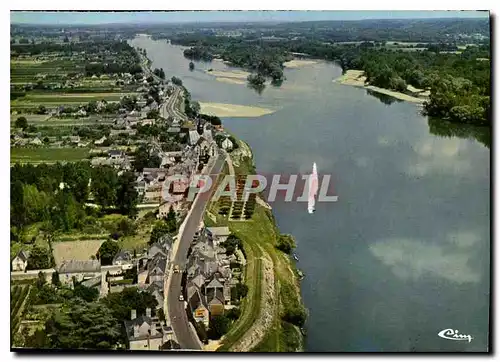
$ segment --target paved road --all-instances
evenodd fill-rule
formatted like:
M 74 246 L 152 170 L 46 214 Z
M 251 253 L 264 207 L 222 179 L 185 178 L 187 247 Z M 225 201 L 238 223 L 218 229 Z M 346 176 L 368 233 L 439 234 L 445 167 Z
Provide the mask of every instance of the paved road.
M 170 115 L 176 118 L 182 120 L 188 120 L 188 117 L 175 106 L 180 98 L 181 103 L 183 100 L 181 93 L 182 93 L 182 88 L 174 85 L 174 90 L 172 94 L 161 107 L 161 114 L 165 119 Z
M 177 87 L 175 87 L 173 92 L 171 96 L 161 105 L 160 111 L 160 115 L 165 118 L 168 118 L 169 115 L 179 118 L 183 119 L 185 117 L 179 117 L 178 112 L 175 108 L 175 105 L 180 95 L 180 89 Z
M 167 296 L 168 313 L 173 330 L 181 347 L 187 349 L 200 349 L 198 339 L 190 327 L 185 310 L 185 303 L 178 300 L 182 292 L 181 287 L 181 273 L 172 273 Z M 213 186 L 211 192 L 206 192 L 200 195 L 195 200 L 191 208 L 191 212 L 187 217 L 184 230 L 181 236 L 179 236 L 179 245 L 176 254 L 173 259 L 173 265 L 179 265 L 182 271 L 187 263 L 187 253 L 195 232 L 198 230 L 201 221 L 207 204 L 214 189 Z M 224 162 L 224 156 L 219 154 L 210 172 L 211 175 L 217 174 L 221 172 Z

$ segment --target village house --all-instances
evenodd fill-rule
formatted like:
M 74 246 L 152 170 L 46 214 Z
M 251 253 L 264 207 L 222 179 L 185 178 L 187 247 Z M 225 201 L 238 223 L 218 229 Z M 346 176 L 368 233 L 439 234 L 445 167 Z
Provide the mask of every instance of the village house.
M 209 310 L 206 304 L 205 299 L 198 288 L 192 285 L 188 285 L 187 288 L 188 305 L 195 321 L 203 323 L 207 328 L 209 325 Z
M 95 260 L 87 260 L 83 261 L 79 260 L 64 260 L 61 264 L 57 269 L 62 284 L 71 285 L 73 284 L 73 276 L 78 283 L 87 279 L 91 279 L 101 275 L 101 265 L 99 261 Z
M 216 247 L 221 243 L 227 240 L 227 239 L 231 233 L 228 227 L 224 226 L 225 227 L 210 227 L 206 228 L 206 232 L 210 234 L 211 234 L 213 242 Z
M 102 136 L 101 138 L 95 141 L 94 142 L 95 145 L 102 145 L 107 139 L 107 137 L 106 136 Z
M 71 143 L 78 144 L 80 141 L 80 137 L 78 136 L 69 136 L 68 138 Z
M 172 134 L 179 134 L 181 132 L 181 128 L 179 127 L 172 126 L 167 129 L 167 133 Z
M 191 145 L 195 145 L 199 139 L 200 138 L 200 134 L 195 130 L 190 130 L 188 136 L 189 134 L 189 144 Z
M 154 125 L 155 123 L 155 119 L 144 119 L 140 121 L 140 124 L 143 126 L 150 125 Z
M 173 331 L 171 327 L 166 325 L 156 317 L 151 317 L 151 308 L 146 308 L 146 315 L 144 316 L 137 317 L 135 309 L 131 311 L 131 321 L 124 321 L 128 344 L 128 350 L 160 350 L 161 346 L 168 341 L 174 339 Z
M 88 147 L 88 146 L 90 143 L 90 141 L 85 141 L 87 142 L 79 142 L 77 146 L 80 147 Z
M 156 309 L 160 309 L 163 308 L 164 304 L 164 282 L 163 280 L 161 281 L 155 281 L 151 283 L 147 286 L 145 290 L 150 293 L 154 296 L 158 303 Z
M 41 138 L 35 137 L 34 139 L 29 142 L 29 143 L 33 145 L 38 146 L 42 145 L 44 143 L 39 139 Z
M 154 282 L 159 282 L 163 283 L 167 266 L 167 257 L 157 254 L 153 259 L 149 260 L 147 265 L 148 271 L 147 280 L 146 278 L 146 283 L 150 284 Z
M 147 187 L 144 193 L 144 203 L 160 203 L 162 199 L 162 185 L 160 184 L 158 185 L 154 185 L 150 187 Z
M 233 145 L 232 141 L 228 138 L 226 138 L 222 143 L 221 145 L 223 149 L 227 151 L 231 151 L 233 149 Z
M 113 129 L 111 130 L 110 131 L 110 136 L 116 136 L 121 134 L 125 134 L 131 136 L 137 134 L 137 130 L 135 129 L 121 129 L 115 130 L 117 129 Z
M 12 262 L 12 271 L 25 271 L 27 267 L 28 262 L 29 252 L 22 250 L 21 249 L 13 259 Z
M 130 264 L 132 260 L 130 252 L 126 251 L 119 251 L 115 256 L 113 259 L 112 264 L 115 265 L 125 265 Z
M 191 246 L 191 253 L 187 263 L 187 282 L 186 286 L 188 298 L 188 303 L 193 314 L 198 313 L 198 321 L 208 321 L 207 315 L 220 315 L 224 313 L 225 306 L 231 303 L 231 282 L 232 276 L 229 259 L 225 253 L 225 249 L 218 245 L 222 241 L 226 240 L 230 233 L 228 227 L 216 227 L 211 230 L 207 228 L 202 229 L 199 237 Z
M 117 150 L 113 149 L 108 151 L 108 157 L 113 160 L 121 159 L 124 158 L 125 154 L 126 153 L 121 150 Z
M 162 158 L 161 167 L 164 167 L 168 165 L 173 165 L 179 161 L 183 160 L 182 159 L 183 152 L 181 151 L 171 151 L 169 152 L 163 152 L 162 154 Z

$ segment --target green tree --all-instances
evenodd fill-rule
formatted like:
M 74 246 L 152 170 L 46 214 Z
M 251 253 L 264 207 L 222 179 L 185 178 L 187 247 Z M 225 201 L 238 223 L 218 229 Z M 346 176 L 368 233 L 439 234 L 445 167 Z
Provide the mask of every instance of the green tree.
M 165 220 L 166 225 L 166 229 L 168 233 L 172 233 L 176 231 L 177 229 L 177 221 L 176 214 L 173 208 L 174 207 L 170 207 Z
M 101 265 L 111 265 L 114 257 L 118 252 L 119 250 L 119 246 L 117 242 L 112 240 L 108 239 L 101 245 L 98 251 L 98 258 L 100 259 Z
M 115 206 L 117 199 L 117 195 L 118 179 L 116 171 L 112 168 L 107 166 L 103 166 L 101 167 L 97 167 L 93 169 L 91 188 L 96 203 L 100 205 L 104 208 L 109 208 Z
M 240 309 L 235 307 L 233 308 L 231 308 L 226 314 L 227 317 L 232 320 L 237 320 L 239 317 L 241 313 Z
M 47 114 L 47 110 L 45 106 L 41 105 L 37 108 L 36 114 L 37 113 L 42 115 Z
M 217 340 L 221 338 L 224 334 L 226 334 L 229 329 L 231 321 L 226 316 L 222 315 L 219 316 L 215 316 L 210 319 L 209 325 L 208 336 L 210 339 Z
M 161 238 L 170 232 L 171 228 L 164 220 L 160 220 L 155 223 L 155 224 L 151 232 L 149 244 L 152 244 L 159 241 Z
M 98 289 L 93 287 L 87 287 L 81 284 L 77 284 L 74 288 L 73 292 L 75 297 L 80 298 L 87 302 L 92 302 L 97 300 L 98 299 L 99 293 Z
M 134 162 L 133 164 L 134 168 L 137 172 L 141 172 L 145 168 L 156 168 L 160 166 L 161 162 L 161 158 L 157 155 L 151 155 L 148 148 L 142 144 L 136 151 L 134 157 Z
M 201 109 L 200 103 L 196 101 L 192 101 L 190 104 L 192 112 L 196 115 L 198 115 Z
M 28 259 L 27 270 L 49 269 L 52 265 L 52 260 L 50 250 L 47 248 L 35 245 L 31 251 Z
M 130 216 L 134 216 L 137 214 L 137 210 L 138 194 L 135 188 L 135 182 L 136 180 L 133 172 L 124 172 L 118 179 L 117 202 L 117 207 L 122 214 Z
M 40 271 L 38 274 L 36 283 L 36 287 L 39 289 L 43 288 L 46 283 L 46 280 L 44 272 Z
M 46 322 L 45 327 L 51 348 L 64 349 L 111 349 L 116 348 L 117 344 L 122 338 L 120 325 L 121 321 L 116 319 L 109 308 L 99 303 L 87 303 L 79 299 L 75 299 L 66 306 L 61 309 L 56 309 L 49 319 Z
M 248 292 L 248 286 L 242 283 L 239 283 L 234 287 L 236 291 L 236 296 L 239 301 L 242 298 L 246 297 L 246 296 Z
M 147 308 L 155 309 L 158 304 L 156 298 L 150 293 L 146 291 L 140 291 L 136 288 L 125 288 L 124 290 L 118 293 L 110 293 L 101 301 L 110 308 L 113 316 L 119 321 L 130 320 L 131 316 L 131 312 L 134 308 L 137 312 L 137 316 L 143 315 Z
M 74 196 L 76 201 L 80 203 L 83 203 L 87 201 L 89 192 L 89 182 L 91 175 L 91 171 L 89 165 L 82 162 L 75 163 L 68 163 L 64 165 L 63 174 L 65 184 L 67 188 L 71 191 Z
M 10 196 L 11 194 L 10 201 L 10 213 L 11 221 L 12 225 L 19 226 L 24 225 L 26 217 L 25 213 L 24 204 L 24 195 L 23 184 L 20 179 L 16 179 L 13 182 L 11 178 Z
M 290 254 L 291 252 L 296 246 L 293 236 L 288 234 L 281 234 L 279 237 L 277 246 L 275 247 L 280 250 L 287 254 Z
M 15 122 L 15 127 L 18 128 L 22 128 L 23 130 L 27 128 L 28 127 L 28 123 L 26 117 L 22 116 L 20 117 L 18 117 Z
M 68 190 L 63 190 L 56 193 L 54 201 L 54 205 L 51 210 L 51 221 L 55 229 L 67 231 L 77 228 L 82 225 L 85 216 L 85 212 L 82 207 L 75 199 L 72 193 Z
M 159 110 L 157 109 L 153 109 L 149 111 L 148 110 L 146 117 L 149 119 L 155 119 L 159 118 L 160 114 Z
M 34 185 L 29 185 L 25 184 L 23 187 L 23 204 L 24 214 L 28 223 L 32 223 L 41 221 L 49 219 L 49 210 L 51 201 L 51 197 L 47 193 L 38 191 L 37 187 Z
M 282 319 L 287 322 L 291 323 L 299 327 L 302 327 L 306 321 L 307 315 L 303 307 L 293 307 L 291 308 L 287 308 L 283 314 Z
M 178 86 L 182 86 L 182 84 L 183 84 L 181 79 L 177 77 L 173 76 L 171 79 L 171 80 L 173 84 Z
M 52 285 L 56 286 L 60 286 L 61 285 L 59 275 L 60 274 L 56 271 L 55 270 L 52 274 L 52 278 L 51 279 Z

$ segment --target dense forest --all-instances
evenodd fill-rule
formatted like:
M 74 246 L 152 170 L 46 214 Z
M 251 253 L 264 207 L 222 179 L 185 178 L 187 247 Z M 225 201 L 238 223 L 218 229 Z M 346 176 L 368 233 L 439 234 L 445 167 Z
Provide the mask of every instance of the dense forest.
M 28 164 L 24 165 L 16 164 L 11 168 L 11 207 L 11 238 L 16 242 L 22 233 L 22 228 L 34 223 L 42 223 L 46 231 L 66 231 L 91 227 L 97 215 L 95 209 L 85 205 L 91 197 L 94 203 L 102 207 L 102 212 L 112 211 L 131 216 L 136 215 L 137 193 L 134 187 L 135 183 L 134 173 L 128 172 L 118 175 L 116 170 L 107 166 L 91 168 L 89 162 L 76 162 L 63 164 L 57 163 L 53 165 L 46 164 L 34 165 Z

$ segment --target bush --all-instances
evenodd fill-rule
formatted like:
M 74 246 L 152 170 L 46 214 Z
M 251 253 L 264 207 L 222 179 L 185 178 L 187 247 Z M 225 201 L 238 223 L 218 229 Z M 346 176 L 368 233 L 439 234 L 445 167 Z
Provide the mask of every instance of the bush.
M 276 248 L 287 254 L 290 254 L 291 252 L 296 246 L 295 242 L 292 236 L 288 234 L 283 234 L 279 236 L 278 243 L 276 247 Z
M 247 295 L 248 291 L 248 286 L 242 283 L 237 283 L 236 286 L 231 289 L 231 295 L 232 299 L 237 300 L 239 300 Z
M 231 308 L 226 314 L 227 318 L 231 319 L 232 320 L 237 320 L 239 317 L 241 313 L 240 309 L 238 308 Z
M 208 338 L 215 340 L 217 340 L 221 338 L 224 334 L 226 334 L 229 329 L 231 323 L 229 318 L 223 315 L 219 315 L 221 316 L 215 316 L 210 319 L 210 325 L 207 335 L 208 333 Z
M 293 324 L 301 328 L 304 324 L 307 316 L 305 311 L 304 308 L 300 307 L 294 307 L 286 309 L 282 316 L 282 320 Z
M 15 122 L 15 127 L 17 128 L 21 128 L 23 129 L 27 128 L 28 124 L 26 117 L 20 116 L 22 117 L 18 117 Z

